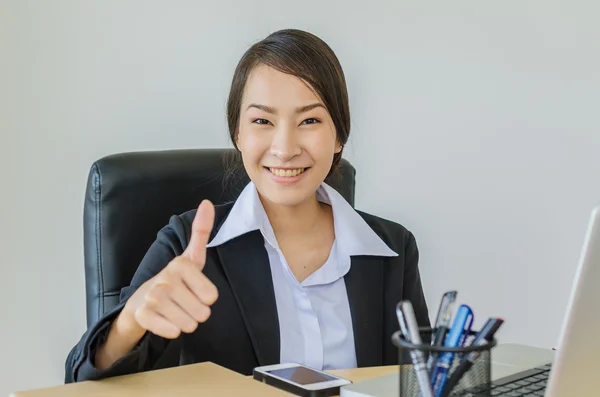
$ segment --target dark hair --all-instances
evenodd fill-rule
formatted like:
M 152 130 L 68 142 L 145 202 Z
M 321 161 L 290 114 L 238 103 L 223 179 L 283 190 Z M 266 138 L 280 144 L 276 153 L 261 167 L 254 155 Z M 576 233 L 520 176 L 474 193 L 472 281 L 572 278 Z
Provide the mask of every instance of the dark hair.
M 227 118 L 231 141 L 237 150 L 236 141 L 244 89 L 248 78 L 253 69 L 261 63 L 284 73 L 296 76 L 306 82 L 323 102 L 333 121 L 336 131 L 336 137 L 342 148 L 347 142 L 350 132 L 350 115 L 346 82 L 342 68 L 334 52 L 323 40 L 312 34 L 304 31 L 293 29 L 285 29 L 274 32 L 264 39 L 251 46 L 245 53 L 239 62 L 235 70 L 227 103 Z M 329 174 L 335 171 L 342 157 L 342 151 L 334 155 L 332 166 Z M 240 153 L 236 150 L 238 157 Z

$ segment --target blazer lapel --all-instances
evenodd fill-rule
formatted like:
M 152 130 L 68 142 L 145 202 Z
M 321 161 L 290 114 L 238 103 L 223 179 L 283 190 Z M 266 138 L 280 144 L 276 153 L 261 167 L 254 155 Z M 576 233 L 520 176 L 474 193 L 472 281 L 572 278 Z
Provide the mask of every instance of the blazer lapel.
M 254 231 L 234 239 L 217 247 L 217 251 L 246 325 L 260 366 L 279 363 L 280 357 L 280 341 L 278 316 L 268 255 L 264 247 L 264 241 L 260 231 Z
M 352 256 L 351 261 L 351 268 L 345 277 L 345 281 L 351 313 L 356 351 L 357 365 L 361 367 L 382 365 L 383 357 L 383 310 L 383 258 L 372 256 Z

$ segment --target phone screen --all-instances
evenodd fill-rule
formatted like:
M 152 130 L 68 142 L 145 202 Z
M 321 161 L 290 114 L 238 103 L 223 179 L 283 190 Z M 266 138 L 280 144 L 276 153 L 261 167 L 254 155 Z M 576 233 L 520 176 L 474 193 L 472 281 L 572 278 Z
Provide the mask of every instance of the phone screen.
M 304 385 L 323 382 L 337 380 L 337 378 L 315 371 L 305 367 L 297 366 L 299 367 L 295 367 L 266 371 L 269 373 L 294 382 L 298 384 Z

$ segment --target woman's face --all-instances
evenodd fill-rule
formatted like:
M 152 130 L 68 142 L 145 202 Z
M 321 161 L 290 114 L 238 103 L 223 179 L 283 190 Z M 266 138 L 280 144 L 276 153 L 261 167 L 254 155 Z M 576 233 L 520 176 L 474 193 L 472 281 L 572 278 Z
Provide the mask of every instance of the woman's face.
M 286 74 L 264 65 L 258 65 L 252 72 L 247 81 L 241 106 L 237 145 L 241 152 L 245 169 L 263 199 L 278 205 L 295 206 L 314 196 L 315 192 L 330 170 L 334 154 L 341 151 L 333 122 L 323 103 L 313 91 L 301 80 L 295 76 Z

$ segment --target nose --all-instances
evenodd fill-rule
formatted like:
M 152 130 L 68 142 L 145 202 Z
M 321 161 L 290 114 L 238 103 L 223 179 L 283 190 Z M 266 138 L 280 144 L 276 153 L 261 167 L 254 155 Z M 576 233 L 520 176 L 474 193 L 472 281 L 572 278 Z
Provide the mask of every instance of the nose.
M 283 162 L 287 162 L 296 156 L 300 155 L 302 153 L 302 149 L 299 143 L 297 131 L 294 127 L 281 125 L 276 130 L 274 136 L 273 134 L 270 150 L 271 153 Z

